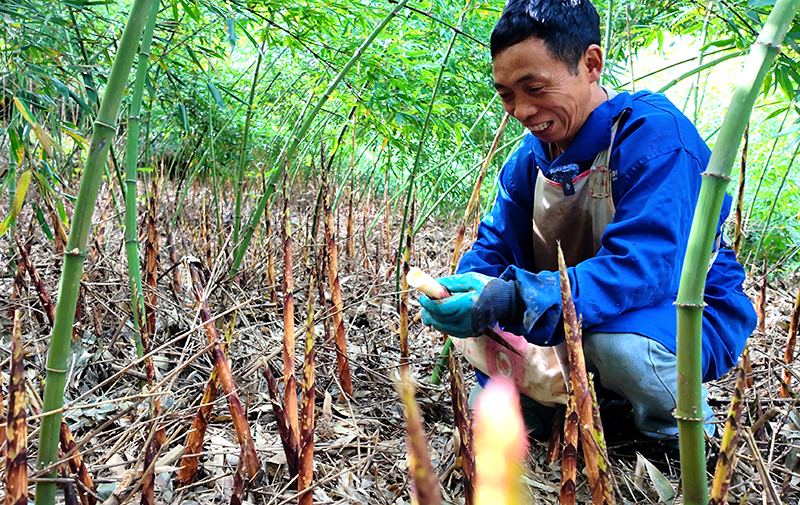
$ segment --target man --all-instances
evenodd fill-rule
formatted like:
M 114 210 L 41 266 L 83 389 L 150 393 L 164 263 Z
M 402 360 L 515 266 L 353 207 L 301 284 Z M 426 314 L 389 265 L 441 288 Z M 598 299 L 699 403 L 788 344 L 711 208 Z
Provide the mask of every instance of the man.
M 494 324 L 539 346 L 552 346 L 564 341 L 555 241 L 560 241 L 565 253 L 573 297 L 584 327 L 584 348 L 588 369 L 595 372 L 605 394 L 616 394 L 631 403 L 636 427 L 650 437 L 673 438 L 678 432 L 673 413 L 677 397 L 675 300 L 695 206 L 710 151 L 690 121 L 663 95 L 643 91 L 630 95 L 598 85 L 603 66 L 598 15 L 590 0 L 509 0 L 490 38 L 494 83 L 506 111 L 530 131 L 500 173 L 498 195 L 492 211 L 482 221 L 476 242 L 460 263 L 457 275 L 439 280 L 454 296 L 440 301 L 421 298 L 423 322 L 456 338 L 475 337 Z M 722 240 L 722 225 L 730 209 L 730 197 L 726 195 L 706 285 L 703 327 L 703 380 L 714 380 L 733 366 L 755 324 L 755 313 L 741 286 L 745 276 L 733 253 Z M 526 421 L 534 437 L 547 436 L 553 410 L 523 397 Z M 704 414 L 708 433 L 713 434 L 713 413 L 704 400 Z M 479 383 L 484 384 L 487 376 L 477 370 Z

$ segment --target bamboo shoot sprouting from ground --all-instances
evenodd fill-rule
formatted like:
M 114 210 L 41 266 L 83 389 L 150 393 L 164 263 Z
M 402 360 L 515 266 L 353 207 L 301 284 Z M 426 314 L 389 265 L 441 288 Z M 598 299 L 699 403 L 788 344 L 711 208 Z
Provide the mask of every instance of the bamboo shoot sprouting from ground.
M 560 505 L 574 505 L 576 502 L 575 496 L 576 486 L 577 462 L 578 454 L 579 421 L 576 409 L 574 391 L 570 390 L 568 394 L 568 400 L 564 424 L 564 445 L 562 454 L 561 475 Z
M 243 408 L 236 389 L 227 360 L 221 348 L 216 329 L 205 295 L 198 267 L 193 263 L 189 265 L 196 299 L 201 304 L 200 315 L 205 327 L 208 343 L 213 345 L 211 352 L 221 388 L 227 399 L 232 420 L 242 452 L 249 479 L 253 480 L 260 468 L 260 464 Z
M 178 483 L 185 486 L 192 483 L 197 472 L 205 434 L 212 414 L 214 403 L 218 395 L 219 385 L 219 377 L 216 369 L 212 369 L 210 376 L 208 380 L 197 412 L 193 420 L 192 427 L 189 432 L 187 441 L 181 461 L 178 476 Z M 223 353 L 227 357 L 237 315 L 234 313 L 225 335 L 225 341 L 221 345 Z
M 409 472 L 414 484 L 413 491 L 418 505 L 441 505 L 441 493 L 437 476 L 432 466 L 425 436 L 421 413 L 415 399 L 415 389 L 410 377 L 410 372 L 406 369 L 400 369 L 401 378 L 398 387 L 400 397 L 403 402 L 406 421 L 407 442 L 409 461 Z
M 314 302 L 314 282 L 316 275 L 312 266 L 309 277 L 307 315 L 305 333 L 305 352 L 303 366 L 302 399 L 301 403 L 299 433 L 298 492 L 309 491 L 299 496 L 298 505 L 313 505 L 313 494 L 310 489 L 313 483 L 314 425 L 315 370 L 316 356 L 314 318 L 315 307 Z
M 501 378 L 490 381 L 478 400 L 475 417 L 476 476 L 475 499 L 476 505 L 521 505 L 526 502 L 522 489 L 521 478 L 523 471 L 523 463 L 528 451 L 528 444 L 517 391 L 510 381 Z
M 58 444 L 64 391 L 66 383 L 68 351 L 92 215 L 103 170 L 114 134 L 118 110 L 145 21 L 153 0 L 134 0 L 112 66 L 97 116 L 75 206 L 66 248 L 57 302 L 56 315 L 47 362 L 47 372 L 44 396 L 44 407 L 45 415 L 42 419 L 37 467 L 47 467 L 57 459 Z M 52 505 L 55 500 L 56 483 L 52 481 L 38 481 L 36 487 L 36 505 Z M 53 478 L 56 472 L 54 468 L 48 475 Z
M 598 437 L 602 438 L 602 431 L 595 426 L 595 412 L 596 407 L 593 403 L 592 387 L 587 374 L 582 342 L 581 322 L 578 318 L 572 296 L 570 283 L 563 254 L 559 243 L 559 267 L 564 326 L 569 357 L 570 377 L 570 388 L 574 393 L 576 409 L 580 423 L 580 435 L 593 504 L 615 504 L 610 478 L 610 471 L 606 471 L 608 458 L 605 452 L 605 442 L 598 442 Z
M 401 289 L 399 308 L 400 323 L 399 334 L 400 361 L 401 367 L 407 368 L 409 360 L 409 345 L 408 340 L 409 318 L 409 285 L 407 278 L 410 268 L 411 253 L 413 242 L 413 228 L 415 200 L 412 200 L 411 207 L 408 218 L 409 222 L 404 239 L 402 270 Z
M 726 499 L 734 467 L 734 459 L 740 435 L 741 426 L 740 426 L 745 386 L 745 368 L 740 367 L 723 434 L 716 467 L 711 487 L 709 505 L 722 505 L 727 503 Z
M 453 409 L 454 424 L 460 435 L 457 440 L 461 448 L 455 448 L 461 460 L 461 467 L 463 478 L 465 505 L 473 505 L 475 498 L 474 492 L 475 484 L 475 471 L 474 432 L 465 384 L 460 362 L 452 352 L 449 358 L 449 365 L 451 376 L 451 393 Z
M 341 289 L 339 282 L 337 254 L 336 233 L 331 205 L 331 190 L 329 168 L 323 160 L 321 167 L 323 209 L 325 224 L 324 228 L 326 257 L 328 272 L 329 285 L 331 290 L 331 301 L 333 308 L 333 328 L 339 377 L 342 390 L 341 394 L 353 394 L 352 384 L 343 317 L 343 307 Z
M 284 389 L 285 409 L 294 438 L 298 440 L 298 417 L 295 366 L 295 338 L 293 284 L 292 269 L 293 265 L 292 258 L 293 251 L 292 246 L 289 184 L 288 167 L 284 167 L 283 184 L 282 240 L 283 244 L 284 267 L 282 284 L 283 308 L 283 321 L 284 339 L 283 343 Z
M 27 470 L 27 438 L 25 376 L 23 357 L 23 349 L 20 324 L 20 312 L 18 308 L 14 313 L 12 333 L 12 355 L 9 373 L 10 381 L 8 391 L 8 410 L 6 434 L 7 442 L 7 452 L 5 464 L 5 505 L 27 505 L 28 501 L 27 490 L 28 485 Z
M 705 505 L 708 498 L 704 451 L 704 421 L 702 413 L 702 331 L 704 295 L 708 266 L 725 191 L 738 146 L 767 72 L 779 50 L 780 45 L 800 5 L 800 0 L 777 0 L 765 23 L 761 33 L 751 50 L 725 117 L 704 176 L 688 242 L 677 299 L 678 329 L 677 341 L 678 403 L 675 415 L 679 429 L 681 465 L 685 504 L 690 505 Z
M 794 359 L 794 349 L 796 345 L 796 340 L 798 332 L 798 323 L 800 319 L 800 288 L 795 299 L 788 332 L 786 345 L 784 351 L 784 360 L 787 367 L 792 367 Z M 788 369 L 784 369 L 784 381 L 785 385 L 781 384 L 781 397 L 787 398 L 791 396 L 788 387 L 791 383 L 793 377 Z

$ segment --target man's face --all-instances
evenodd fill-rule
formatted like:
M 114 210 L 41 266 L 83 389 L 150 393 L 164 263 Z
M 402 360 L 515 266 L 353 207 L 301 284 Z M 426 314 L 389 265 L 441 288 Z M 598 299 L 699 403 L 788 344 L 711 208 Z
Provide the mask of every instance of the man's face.
M 502 100 L 505 110 L 542 141 L 556 143 L 562 150 L 567 148 L 596 106 L 605 99 L 605 95 L 595 84 L 602 69 L 602 55 L 598 46 L 592 45 L 582 57 L 577 74 L 571 73 L 567 65 L 554 57 L 542 39 L 530 38 L 502 51 L 493 59 L 493 70 L 495 86 Z

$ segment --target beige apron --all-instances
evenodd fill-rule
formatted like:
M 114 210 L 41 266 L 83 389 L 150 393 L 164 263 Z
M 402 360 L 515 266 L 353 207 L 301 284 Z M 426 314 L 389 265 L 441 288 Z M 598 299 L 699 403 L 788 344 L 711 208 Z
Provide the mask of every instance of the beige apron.
M 595 256 L 601 247 L 601 239 L 606 226 L 613 221 L 615 209 L 612 199 L 610 161 L 614 138 L 620 122 L 619 118 L 612 127 L 608 148 L 598 153 L 590 169 L 573 179 L 574 194 L 566 197 L 562 185 L 547 179 L 538 168 L 533 203 L 533 244 L 535 271 L 558 271 L 556 239 L 561 241 L 567 266 L 573 266 L 584 260 Z M 520 392 L 545 405 L 566 404 L 567 398 L 568 363 L 565 343 L 554 347 L 529 344 L 524 337 L 500 331 L 496 332 L 521 354 L 517 355 L 484 336 L 467 339 L 453 339 L 456 347 L 475 368 L 490 376 L 500 375 L 513 380 Z M 612 90 L 607 90 L 610 100 L 617 94 Z

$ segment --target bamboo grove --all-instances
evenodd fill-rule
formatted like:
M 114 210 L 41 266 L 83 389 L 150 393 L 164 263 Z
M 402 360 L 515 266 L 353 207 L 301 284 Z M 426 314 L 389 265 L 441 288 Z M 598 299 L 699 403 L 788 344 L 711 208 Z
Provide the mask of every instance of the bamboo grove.
M 119 2 L 9 0 L 0 5 L 4 27 L 0 76 L 0 238 L 3 298 L 0 337 L 0 441 L 5 504 L 79 503 L 180 502 L 207 488 L 231 503 L 324 503 L 332 492 L 346 502 L 522 504 L 549 488 L 560 503 L 650 500 L 676 491 L 648 460 L 629 478 L 606 442 L 593 382 L 583 362 L 581 327 L 562 260 L 563 317 L 569 352 L 569 397 L 541 460 L 560 471 L 553 485 L 538 482 L 513 388 L 501 382 L 471 411 L 466 375 L 448 337 L 421 328 L 412 285 L 437 298 L 449 294 L 430 280 L 417 284 L 418 267 L 440 276 L 454 271 L 498 189 L 491 182 L 522 136 L 522 128 L 503 113 L 493 91 L 486 41 L 503 2 L 461 1 L 317 2 L 142 0 Z M 797 399 L 796 345 L 800 291 L 787 300 L 778 276 L 797 265 L 796 207 L 800 194 L 793 166 L 798 149 L 797 0 L 770 2 L 607 2 L 595 4 L 605 18 L 606 84 L 631 92 L 653 82 L 679 104 L 715 147 L 696 215 L 679 298 L 681 391 L 679 402 L 681 487 L 685 503 L 720 503 L 743 495 L 734 476 L 744 457 L 752 461 L 759 492 L 775 505 L 790 499 L 798 466 L 776 470 L 775 439 L 785 426 L 800 426 L 791 398 Z M 715 447 L 716 470 L 707 482 L 702 424 L 692 417 L 699 401 L 698 323 L 711 232 L 735 160 L 739 160 L 732 239 L 758 291 L 759 335 L 773 345 L 754 366 L 747 358 L 731 375 L 724 433 Z M 718 65 L 741 64 L 749 53 L 747 70 L 724 121 L 708 109 L 709 75 Z M 634 56 L 671 38 L 699 40 L 699 52 L 642 74 Z M 767 317 L 777 293 L 786 309 L 786 328 Z M 776 408 L 764 411 L 760 397 L 789 399 Z M 796 444 L 787 446 L 783 461 L 798 461 Z M 753 367 L 764 369 L 760 385 L 753 384 Z

